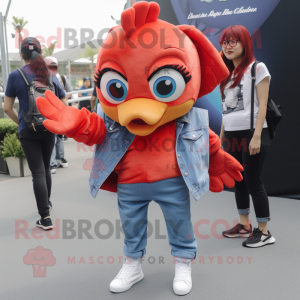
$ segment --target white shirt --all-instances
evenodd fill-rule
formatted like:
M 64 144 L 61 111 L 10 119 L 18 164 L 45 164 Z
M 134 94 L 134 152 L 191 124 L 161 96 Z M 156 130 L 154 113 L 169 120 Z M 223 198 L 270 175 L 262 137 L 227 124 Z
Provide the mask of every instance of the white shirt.
M 223 91 L 222 96 L 222 103 L 223 123 L 225 131 L 233 131 L 246 130 L 250 129 L 251 109 L 251 84 L 252 86 L 251 68 L 254 62 L 249 65 L 245 71 L 243 76 L 239 84 L 235 88 L 229 89 L 228 88 L 234 81 L 232 76 L 231 80 L 226 86 Z M 255 86 L 260 82 L 266 77 L 269 76 L 271 81 L 271 76 L 267 68 L 264 63 L 260 63 L 256 65 L 256 77 Z M 257 98 L 257 92 L 255 87 L 254 99 L 254 129 L 255 129 L 258 110 L 259 104 Z M 266 119 L 262 128 L 267 128 Z

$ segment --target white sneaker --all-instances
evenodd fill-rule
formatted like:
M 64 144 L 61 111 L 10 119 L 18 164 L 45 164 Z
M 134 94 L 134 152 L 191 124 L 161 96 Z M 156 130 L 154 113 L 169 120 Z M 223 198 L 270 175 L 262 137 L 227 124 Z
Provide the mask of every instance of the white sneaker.
M 64 168 L 68 167 L 68 162 L 65 158 L 60 161 L 60 166 L 58 167 Z
M 182 260 L 179 258 L 180 259 L 175 259 L 175 277 L 173 281 L 173 290 L 175 294 L 180 295 L 184 295 L 188 294 L 191 290 L 192 288 L 191 267 L 191 259 L 186 259 L 186 261 Z
M 113 292 L 117 293 L 122 292 L 129 290 L 132 286 L 133 285 L 138 282 L 144 278 L 144 275 L 141 266 L 141 258 L 135 259 L 134 259 L 130 257 L 126 257 L 125 259 L 122 267 L 118 274 L 110 284 L 110 291 Z

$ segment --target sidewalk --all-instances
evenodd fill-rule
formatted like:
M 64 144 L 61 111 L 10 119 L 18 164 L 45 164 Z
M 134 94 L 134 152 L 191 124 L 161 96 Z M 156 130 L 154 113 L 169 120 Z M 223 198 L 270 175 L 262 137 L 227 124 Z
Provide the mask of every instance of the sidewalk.
M 18 178 L 20 177 L 13 177 L 9 175 L 1 174 L 0 175 L 0 181 L 3 181 L 13 179 Z
M 84 170 L 83 164 L 93 156 L 87 147 L 77 147 L 76 141 L 70 140 L 64 144 L 69 167 L 64 169 L 58 169 L 56 174 L 52 175 L 53 185 L 51 200 L 53 204 L 51 216 L 56 228 L 48 234 L 35 228 L 35 223 L 39 218 L 33 193 L 31 177 L 9 179 L 0 182 L 1 207 L 0 216 L 0 232 L 1 246 L 0 299 L 46 300 L 61 299 L 71 300 L 120 299 L 132 300 L 145 299 L 179 299 L 172 291 L 174 268 L 164 219 L 160 206 L 153 202 L 149 206 L 148 216 L 149 220 L 147 252 L 143 263 L 144 279 L 130 290 L 121 294 L 114 294 L 109 291 L 109 284 L 120 270 L 123 253 L 123 234 L 121 230 L 116 194 L 100 190 L 96 199 L 90 196 L 88 181 L 89 171 Z M 234 194 L 228 192 L 216 193 L 206 192 L 198 203 L 191 199 L 191 213 L 198 244 L 198 251 L 195 263 L 192 267 L 193 289 L 184 299 L 227 300 L 250 300 L 254 299 L 279 300 L 298 300 L 300 296 L 299 271 L 300 259 L 299 254 L 300 240 L 292 229 L 300 228 L 299 214 L 300 201 L 288 199 L 270 197 L 272 220 L 269 225 L 269 229 L 276 239 L 276 244 L 257 249 L 243 248 L 241 239 L 223 239 L 220 235 L 227 224 L 232 225 L 237 216 Z M 37 246 L 49 251 L 32 255 L 32 261 L 28 261 L 29 249 L 36 252 Z M 42 265 L 44 260 L 47 266 L 34 265 L 35 256 Z M 250 219 L 256 227 L 252 204 Z

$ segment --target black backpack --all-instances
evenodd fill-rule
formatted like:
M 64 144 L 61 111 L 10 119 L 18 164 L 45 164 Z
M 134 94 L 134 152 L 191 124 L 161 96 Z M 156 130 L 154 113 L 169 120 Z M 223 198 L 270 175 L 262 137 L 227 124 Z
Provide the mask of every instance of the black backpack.
M 39 81 L 32 80 L 30 84 L 24 72 L 20 69 L 18 69 L 24 80 L 27 86 L 28 92 L 29 104 L 29 108 L 28 113 L 23 108 L 24 120 L 29 130 L 37 132 L 42 131 L 47 131 L 42 122 L 46 119 L 38 110 L 36 104 L 36 99 L 39 97 L 44 97 L 45 92 L 48 90 L 55 92 L 55 89 L 53 83 L 52 76 L 48 76 L 49 80 L 49 86 L 42 85 Z
M 266 119 L 268 127 L 269 134 L 271 139 L 274 139 L 278 123 L 280 122 L 282 116 L 281 111 L 281 105 L 277 105 L 270 97 L 270 95 L 269 94 L 268 99 L 266 117 Z M 254 95 L 256 76 L 256 65 L 260 62 L 256 61 L 253 65 L 251 71 L 252 80 L 251 99 L 251 123 L 250 125 L 251 129 L 250 129 L 254 134 Z

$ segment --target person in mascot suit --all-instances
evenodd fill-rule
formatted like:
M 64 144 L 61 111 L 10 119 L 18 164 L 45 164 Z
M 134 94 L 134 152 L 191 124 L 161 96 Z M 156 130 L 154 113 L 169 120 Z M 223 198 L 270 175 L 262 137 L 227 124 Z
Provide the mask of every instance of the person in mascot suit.
M 232 188 L 236 181 L 242 181 L 242 166 L 231 156 L 222 150 L 219 137 L 209 129 L 208 111 L 192 106 L 198 98 L 211 92 L 229 73 L 218 52 L 206 37 L 193 26 L 184 25 L 176 26 L 158 19 L 160 8 L 156 2 L 138 2 L 131 8 L 126 9 L 121 16 L 121 25 L 111 29 L 99 51 L 97 62 L 95 80 L 97 87 L 97 94 L 101 107 L 97 114 L 86 109 L 79 110 L 73 107 L 67 107 L 51 92 L 47 91 L 44 98 L 37 98 L 37 108 L 47 119 L 43 124 L 49 131 L 66 136 L 89 146 L 96 145 L 89 181 L 91 194 L 95 198 L 100 188 L 117 193 L 120 217 L 124 233 L 124 262 L 122 268 L 110 285 L 110 292 L 125 292 L 144 277 L 141 265 L 141 258 L 146 254 L 147 230 L 147 211 L 149 203 L 153 200 L 161 206 L 166 223 L 169 242 L 175 265 L 175 276 L 173 282 L 174 294 L 185 295 L 192 290 L 191 261 L 196 258 L 197 245 L 191 220 L 189 192 L 197 202 L 206 191 L 221 192 L 225 186 Z

